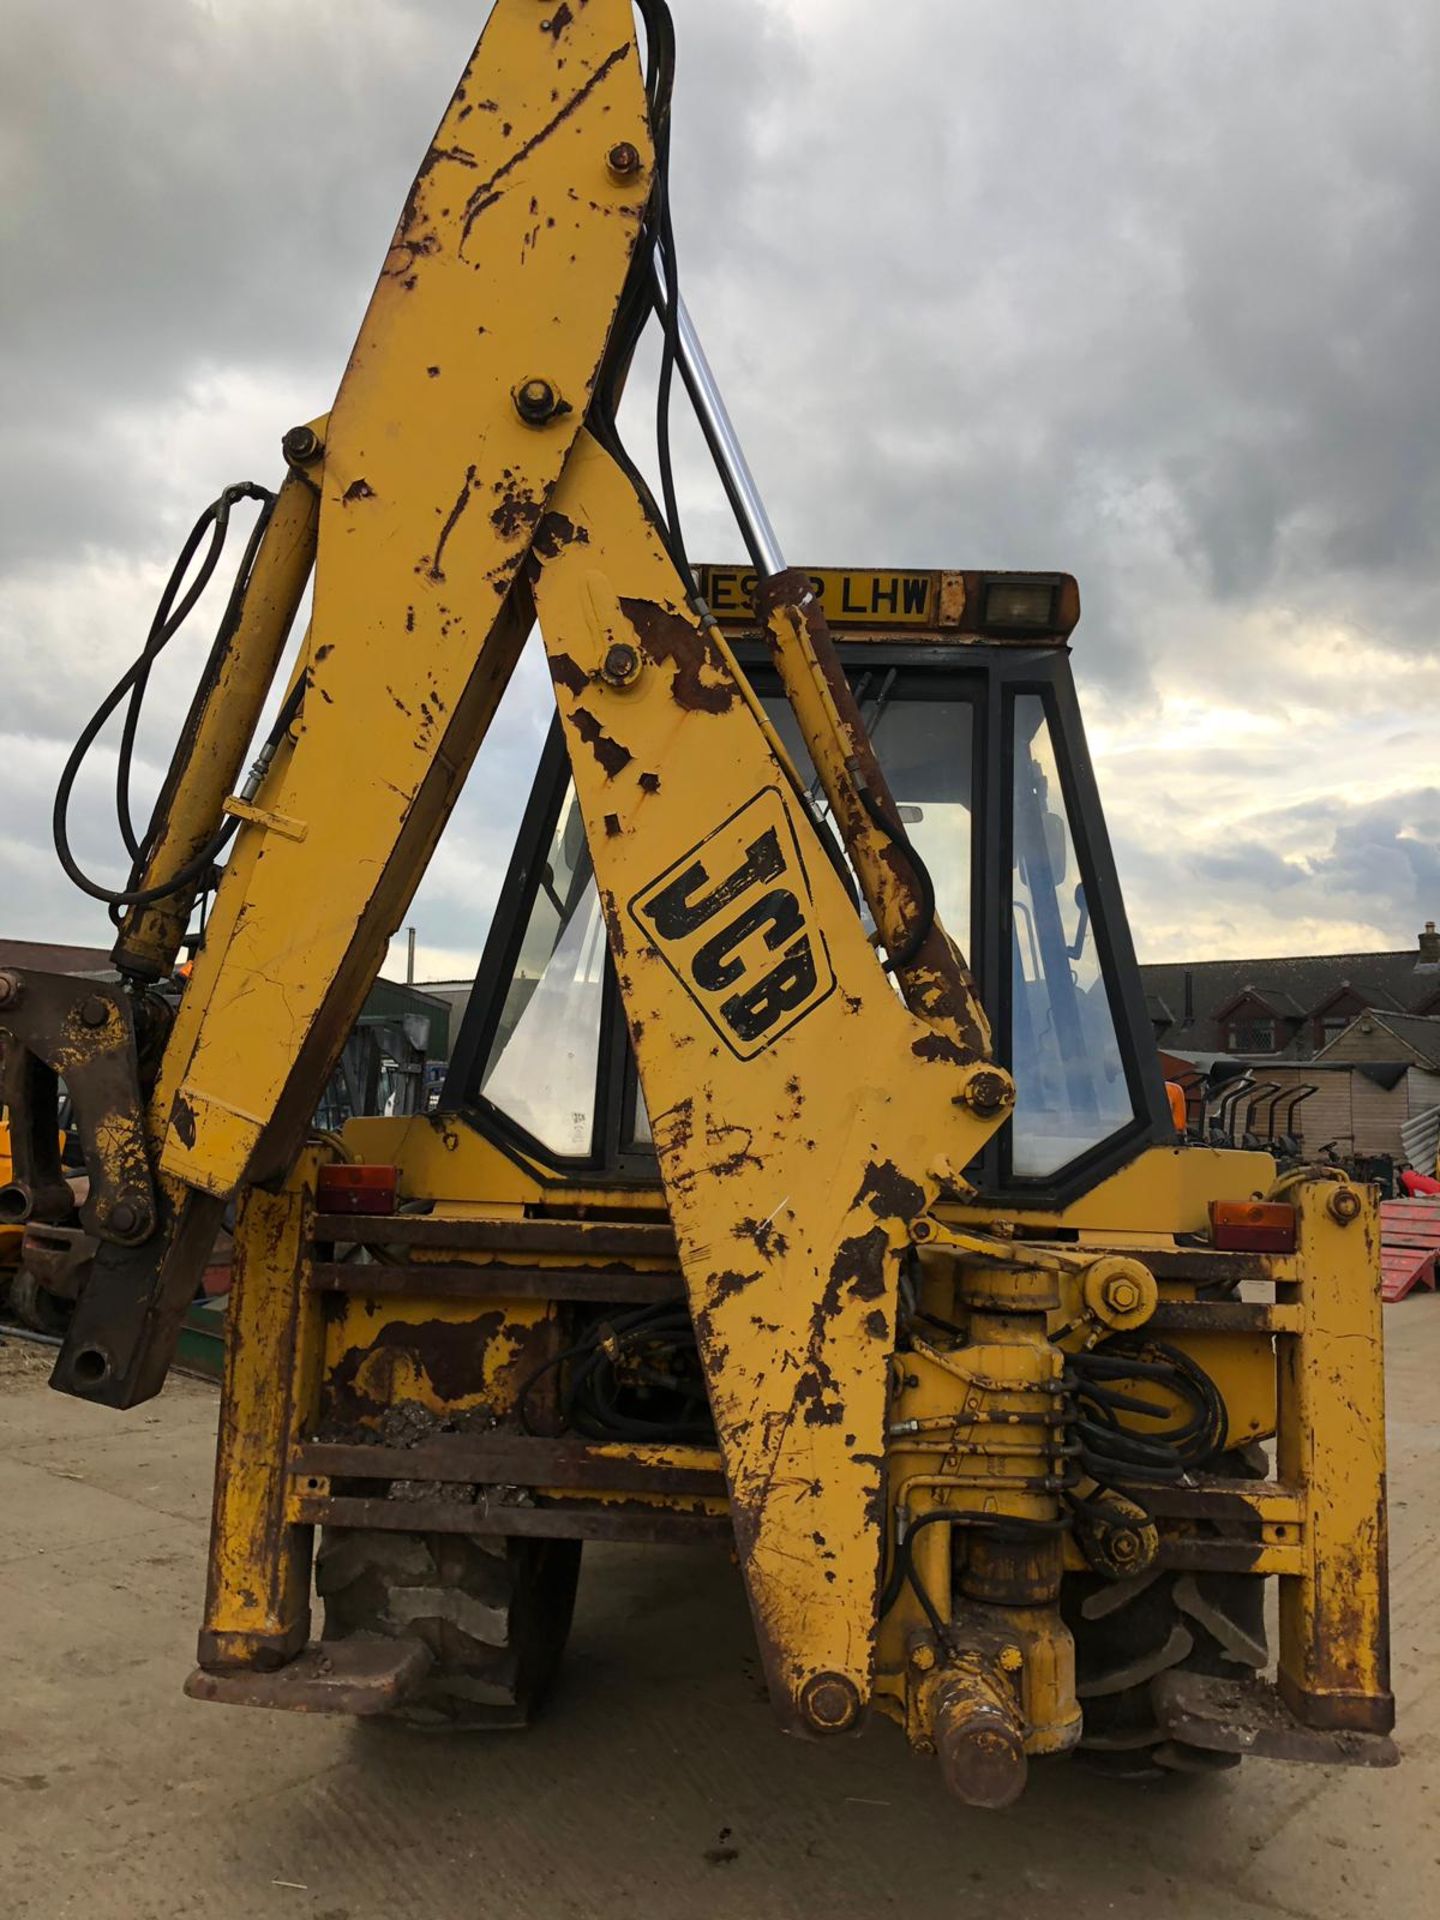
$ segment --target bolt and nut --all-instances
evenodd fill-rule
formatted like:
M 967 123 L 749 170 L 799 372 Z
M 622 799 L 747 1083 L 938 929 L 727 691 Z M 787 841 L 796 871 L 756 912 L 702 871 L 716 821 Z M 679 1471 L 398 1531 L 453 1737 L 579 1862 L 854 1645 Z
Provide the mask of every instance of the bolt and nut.
M 802 1690 L 799 1704 L 803 1715 L 813 1730 L 820 1733 L 843 1732 L 856 1723 L 860 1711 L 859 1694 L 854 1684 L 848 1677 L 832 1672 L 823 1672 L 812 1677 Z
M 106 1220 L 106 1224 L 111 1233 L 124 1237 L 136 1235 L 148 1228 L 150 1218 L 148 1209 L 142 1203 L 119 1199 L 110 1207 Z
M 607 155 L 607 164 L 611 173 L 620 179 L 629 178 L 641 169 L 641 156 L 635 145 L 629 142 L 620 142 L 613 146 Z
M 975 1112 L 986 1115 L 997 1113 L 1011 1104 L 1014 1096 L 1013 1086 L 1006 1075 L 992 1070 L 985 1070 L 976 1074 L 966 1089 L 965 1099 Z
M 1114 1275 L 1106 1280 L 1103 1287 L 1104 1304 L 1114 1313 L 1123 1314 L 1132 1312 L 1140 1305 L 1143 1298 L 1141 1287 L 1134 1279 L 1123 1275 Z
M 323 450 L 322 443 L 317 433 L 310 426 L 296 426 L 287 431 L 282 439 L 282 452 L 288 463 L 303 465 L 311 463 Z
M 615 643 L 608 648 L 601 669 L 602 678 L 611 686 L 625 686 L 633 682 L 639 675 L 641 668 L 640 657 L 636 648 L 624 643 Z
M 1328 1202 L 1328 1210 L 1335 1221 L 1342 1225 L 1349 1225 L 1359 1216 L 1362 1210 L 1361 1196 L 1351 1187 L 1339 1187 L 1331 1195 Z
M 520 384 L 515 390 L 514 399 L 518 413 L 527 424 L 542 425 L 555 417 L 561 406 L 559 394 L 549 381 L 540 377 L 531 377 Z
M 1138 1262 L 1126 1256 L 1101 1256 L 1085 1271 L 1082 1288 L 1084 1305 L 1091 1317 L 1112 1328 L 1126 1328 L 1143 1324 L 1157 1304 L 1158 1292 L 1153 1276 Z

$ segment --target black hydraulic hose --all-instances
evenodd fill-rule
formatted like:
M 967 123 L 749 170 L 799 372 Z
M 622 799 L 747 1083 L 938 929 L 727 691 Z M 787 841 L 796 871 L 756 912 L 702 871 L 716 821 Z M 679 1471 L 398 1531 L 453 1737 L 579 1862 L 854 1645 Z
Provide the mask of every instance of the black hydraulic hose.
M 539 1380 L 568 1363 L 571 1370 L 559 1400 L 566 1425 L 592 1438 L 714 1441 L 713 1427 L 701 1388 L 634 1360 L 635 1350 L 648 1347 L 681 1359 L 695 1355 L 694 1327 L 684 1301 L 654 1303 L 592 1322 L 577 1342 L 546 1360 L 525 1379 L 517 1394 L 517 1412 L 522 1431 L 531 1431 L 529 1399 Z M 635 1384 L 669 1390 L 681 1401 L 681 1412 L 670 1418 L 642 1419 L 621 1411 L 612 1392 L 615 1361 L 623 1356 L 629 1361 Z
M 1068 1512 L 1046 1520 L 974 1510 L 936 1507 L 921 1515 L 897 1541 L 890 1576 L 880 1598 L 877 1617 L 882 1619 L 897 1601 L 904 1585 L 908 1581 L 937 1635 L 943 1637 L 944 1627 L 914 1568 L 911 1549 L 914 1538 L 928 1526 L 941 1523 L 953 1526 L 970 1526 L 989 1533 L 995 1538 L 1019 1541 L 1039 1537 L 1049 1537 L 1069 1530 L 1073 1522 Z
M 1080 1466 L 1101 1487 L 1176 1482 L 1223 1450 L 1226 1437 L 1225 1405 L 1209 1376 L 1181 1351 L 1164 1343 L 1138 1339 L 1133 1346 L 1121 1335 L 1100 1349 L 1069 1355 L 1066 1379 L 1073 1411 L 1072 1428 L 1080 1444 Z M 1164 1384 L 1190 1413 L 1181 1425 L 1144 1435 L 1121 1425 L 1119 1415 L 1125 1411 L 1159 1419 L 1168 1410 L 1105 1383 L 1125 1381 Z
M 70 880 L 84 893 L 114 908 L 146 905 L 200 881 L 228 843 L 239 822 L 230 819 L 182 871 L 161 886 L 143 890 L 134 884 L 143 868 L 147 850 L 134 833 L 129 791 L 134 742 L 144 696 L 154 662 L 190 614 L 219 563 L 233 506 L 242 499 L 259 499 L 263 510 L 249 541 L 221 627 L 232 623 L 275 497 L 266 490 L 248 482 L 227 488 L 201 515 L 190 532 L 166 584 L 142 650 L 86 723 L 62 771 L 53 808 L 52 829 L 57 857 Z M 121 889 L 106 888 L 84 873 L 75 857 L 69 840 L 69 811 L 75 782 L 94 742 L 109 719 L 128 697 L 128 704 L 117 767 L 116 803 L 121 835 L 132 861 L 130 885 Z M 180 593 L 185 577 L 208 532 L 211 539 L 189 588 Z M 281 720 L 288 727 L 299 705 L 294 693 Z M 283 725 L 278 722 L 267 745 L 273 746 Z
M 214 573 L 227 538 L 231 508 L 242 499 L 257 499 L 261 502 L 216 635 L 220 646 L 232 634 L 254 560 L 275 507 L 275 495 L 249 482 L 226 489 L 197 522 L 174 567 L 139 658 L 122 729 L 116 776 L 116 811 L 123 841 L 134 862 L 143 863 L 144 850 L 134 829 L 131 811 L 131 772 L 135 740 L 152 667 L 159 653 L 184 623 Z M 169 602 L 185 574 L 207 523 L 212 527 L 211 542 L 195 578 L 178 607 L 169 612 Z

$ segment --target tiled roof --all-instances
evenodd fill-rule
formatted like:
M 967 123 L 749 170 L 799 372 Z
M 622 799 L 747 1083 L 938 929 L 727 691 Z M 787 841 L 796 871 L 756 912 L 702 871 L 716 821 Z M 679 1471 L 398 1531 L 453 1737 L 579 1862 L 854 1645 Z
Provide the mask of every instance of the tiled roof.
M 1229 1037 L 1220 1011 L 1234 1005 L 1249 989 L 1280 1015 L 1303 1023 L 1284 1054 L 1304 1058 L 1315 1050 L 1309 1018 L 1346 986 L 1361 1003 L 1392 1014 L 1440 1010 L 1440 964 L 1423 963 L 1415 946 L 1400 951 L 1146 964 L 1140 970 L 1148 1003 L 1159 1003 L 1172 1014 L 1172 1021 L 1158 1031 L 1163 1045 L 1190 1050 L 1225 1051 Z
M 1213 1009 L 1214 1017 L 1224 1017 L 1248 999 L 1257 1003 L 1273 1014 L 1284 1017 L 1302 1018 L 1308 1010 L 1291 993 L 1267 980 L 1249 982 L 1227 1002 Z

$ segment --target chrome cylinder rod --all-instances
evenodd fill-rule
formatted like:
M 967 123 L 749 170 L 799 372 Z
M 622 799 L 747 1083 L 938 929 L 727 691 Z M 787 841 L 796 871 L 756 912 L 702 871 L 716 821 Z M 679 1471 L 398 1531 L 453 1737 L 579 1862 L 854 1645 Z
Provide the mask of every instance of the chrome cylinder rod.
M 761 575 L 768 578 L 785 570 L 786 561 L 715 378 L 682 297 L 677 300 L 678 366 L 730 501 L 751 558 Z M 662 264 L 657 256 L 654 261 L 654 278 L 662 317 L 668 310 L 669 295 Z

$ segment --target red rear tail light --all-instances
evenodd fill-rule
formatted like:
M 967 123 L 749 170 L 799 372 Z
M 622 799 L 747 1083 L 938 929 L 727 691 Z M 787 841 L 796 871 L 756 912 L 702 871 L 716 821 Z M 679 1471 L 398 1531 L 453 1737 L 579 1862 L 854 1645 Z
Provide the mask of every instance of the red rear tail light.
M 1251 1201 L 1243 1202 L 1211 1202 L 1209 1209 L 1213 1242 L 1218 1250 L 1287 1253 L 1294 1252 L 1296 1244 L 1296 1215 L 1293 1206 L 1283 1203 Z
M 354 1164 L 332 1164 L 320 1168 L 317 1181 L 317 1205 L 322 1212 L 379 1215 L 394 1213 L 397 1203 L 398 1169 L 392 1165 Z

